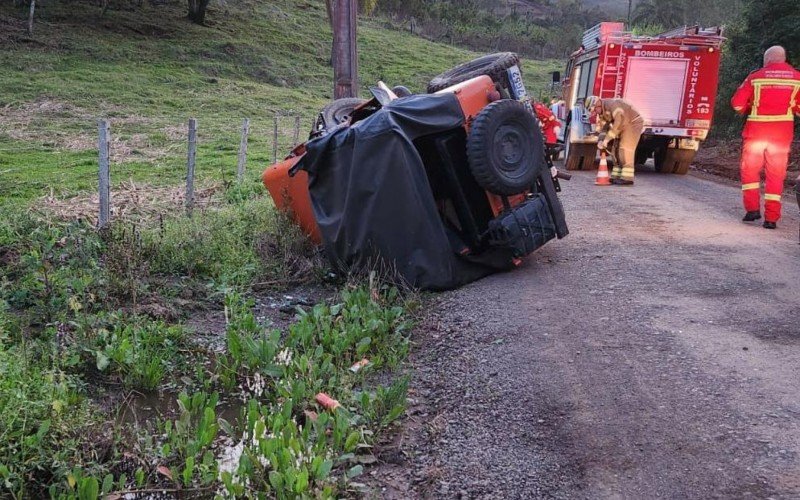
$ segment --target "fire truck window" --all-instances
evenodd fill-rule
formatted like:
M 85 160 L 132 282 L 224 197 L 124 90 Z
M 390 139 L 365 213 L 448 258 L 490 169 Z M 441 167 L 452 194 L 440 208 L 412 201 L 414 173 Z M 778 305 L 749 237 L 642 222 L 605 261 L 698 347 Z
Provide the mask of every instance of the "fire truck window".
M 588 95 L 588 85 L 590 73 L 590 62 L 586 62 L 581 65 L 580 82 L 578 88 L 578 99 L 585 99 Z
M 576 104 L 577 98 L 578 83 L 580 78 L 581 70 L 581 66 L 574 66 L 570 77 L 569 88 L 569 101 L 568 106 L 570 109 Z
M 587 89 L 587 95 L 591 95 L 594 94 L 594 84 L 598 68 L 598 63 L 599 59 L 594 59 L 589 62 L 588 80 Z

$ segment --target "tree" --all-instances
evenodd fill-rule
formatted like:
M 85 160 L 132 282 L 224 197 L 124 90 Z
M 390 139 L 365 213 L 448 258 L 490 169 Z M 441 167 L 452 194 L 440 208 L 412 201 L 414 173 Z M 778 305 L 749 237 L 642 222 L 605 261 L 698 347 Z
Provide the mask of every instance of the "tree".
M 197 24 L 203 25 L 206 13 L 207 8 L 210 0 L 188 0 L 188 13 L 187 17 L 193 22 Z
M 684 0 L 672 0 L 668 1 L 660 0 L 644 0 L 637 4 L 633 12 L 632 22 L 635 24 L 654 25 L 660 25 L 668 28 L 672 28 L 686 24 L 688 10 Z
M 733 92 L 749 73 L 761 66 L 764 51 L 772 45 L 781 45 L 785 47 L 790 62 L 800 67 L 800 4 L 795 0 L 749 0 L 745 4 L 743 14 L 728 33 L 729 41 L 724 48 L 724 54 L 716 120 L 723 129 L 738 129 L 739 120 L 735 116 L 728 104 Z

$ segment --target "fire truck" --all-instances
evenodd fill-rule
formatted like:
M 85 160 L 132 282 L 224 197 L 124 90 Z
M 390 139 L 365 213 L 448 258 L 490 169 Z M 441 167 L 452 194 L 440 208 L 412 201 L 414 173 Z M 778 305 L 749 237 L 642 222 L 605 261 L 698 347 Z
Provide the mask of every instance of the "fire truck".
M 712 123 L 718 84 L 721 46 L 724 40 L 721 28 L 684 27 L 654 36 L 639 36 L 624 31 L 624 23 L 604 22 L 584 32 L 582 47 L 572 54 L 568 62 L 562 86 L 563 97 L 569 114 L 566 118 L 564 138 L 567 170 L 594 169 L 597 137 L 592 131 L 588 115 L 583 106 L 586 97 L 592 95 L 602 98 L 624 98 L 638 110 L 645 120 L 644 132 L 636 152 L 636 164 L 643 164 L 652 157 L 656 171 L 663 173 L 686 174 L 701 142 L 706 139 Z

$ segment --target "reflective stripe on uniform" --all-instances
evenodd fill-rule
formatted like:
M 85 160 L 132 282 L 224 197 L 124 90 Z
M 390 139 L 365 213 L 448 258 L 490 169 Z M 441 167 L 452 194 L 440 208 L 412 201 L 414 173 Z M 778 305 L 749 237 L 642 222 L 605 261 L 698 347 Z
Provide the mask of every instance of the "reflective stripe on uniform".
M 800 81 L 796 80 L 782 79 L 773 79 L 766 78 L 762 79 L 755 79 L 751 81 L 754 89 L 754 99 L 751 113 L 747 121 L 762 122 L 776 122 L 793 121 L 793 110 L 796 104 L 796 100 L 797 96 L 800 91 Z M 792 91 L 787 112 L 783 115 L 760 115 L 758 111 L 760 103 L 763 86 L 775 86 L 790 87 Z
M 761 122 L 794 122 L 794 117 L 792 112 L 786 115 L 750 115 L 747 119 L 748 121 Z
M 756 183 L 751 183 L 743 184 L 742 187 L 742 191 L 751 190 L 760 188 L 760 182 L 754 182 Z
M 800 86 L 800 80 L 777 78 L 756 78 L 751 81 L 751 85 L 766 85 L 789 86 Z
M 796 101 L 798 93 L 799 91 L 800 93 L 800 85 L 796 85 L 798 86 L 795 86 L 790 100 L 790 108 L 788 114 L 790 114 L 791 115 L 797 103 Z
M 768 201 L 775 201 L 780 202 L 781 200 L 781 195 L 779 194 L 765 194 L 764 198 Z

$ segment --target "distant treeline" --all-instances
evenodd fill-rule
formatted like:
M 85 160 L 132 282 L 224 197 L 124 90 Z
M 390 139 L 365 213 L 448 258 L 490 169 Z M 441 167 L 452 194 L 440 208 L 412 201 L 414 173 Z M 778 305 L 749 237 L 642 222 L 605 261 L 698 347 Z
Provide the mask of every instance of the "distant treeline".
M 749 73 L 761 66 L 764 51 L 772 45 L 781 45 L 786 48 L 789 60 L 795 67 L 800 67 L 800 2 L 796 0 L 747 0 L 741 14 L 729 25 L 727 33 L 729 41 L 725 44 L 716 120 L 716 133 L 720 135 L 732 135 L 739 131 L 741 121 L 730 108 L 729 103 L 732 94 Z
M 695 0 L 620 0 L 613 10 L 604 9 L 583 0 L 371 0 L 362 2 L 362 9 L 386 16 L 395 23 L 433 40 L 462 45 L 478 50 L 510 50 L 535 58 L 563 58 L 578 47 L 582 31 L 602 21 L 629 21 L 633 29 L 642 32 L 655 32 L 683 25 L 700 24 L 709 25 L 730 22 L 738 16 L 747 0 L 706 0 L 698 4 Z
M 388 18 L 395 26 L 413 30 L 422 36 L 435 40 L 469 47 L 479 51 L 514 51 L 533 58 L 565 58 L 580 45 L 582 31 L 601 21 L 629 21 L 632 31 L 651 34 L 685 25 L 724 25 L 728 41 L 725 45 L 717 112 L 715 134 L 730 135 L 741 129 L 741 119 L 735 116 L 728 104 L 735 89 L 750 72 L 760 67 L 763 53 L 769 46 L 777 44 L 786 47 L 791 63 L 800 67 L 800 0 L 639 0 L 620 0 L 617 10 L 612 12 L 589 6 L 582 0 L 370 0 L 366 4 L 373 13 Z
M 432 40 L 459 45 L 482 51 L 505 50 L 517 52 L 533 58 L 559 58 L 567 56 L 571 52 L 584 29 L 604 19 L 604 14 L 599 8 L 586 8 L 581 0 L 561 0 L 554 2 L 547 0 L 533 0 L 526 2 L 490 2 L 483 0 L 377 0 L 374 11 L 391 19 L 394 23 Z

